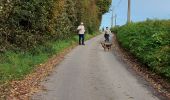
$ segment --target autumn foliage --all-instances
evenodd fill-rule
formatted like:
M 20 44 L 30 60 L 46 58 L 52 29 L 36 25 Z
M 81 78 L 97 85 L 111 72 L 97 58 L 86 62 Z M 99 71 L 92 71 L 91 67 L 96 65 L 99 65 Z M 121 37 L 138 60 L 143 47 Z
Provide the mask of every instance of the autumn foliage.
M 77 26 L 81 21 L 84 22 L 88 33 L 91 33 L 97 30 L 98 30 L 100 23 L 102 14 L 106 12 L 109 8 L 110 3 L 111 5 L 111 0 L 1 0 L 0 3 L 0 51 L 2 52 L 6 50 L 6 49 L 15 50 L 29 50 L 30 48 L 34 48 L 38 45 L 44 44 L 46 41 L 51 40 L 66 39 L 72 37 L 76 31 L 75 30 Z

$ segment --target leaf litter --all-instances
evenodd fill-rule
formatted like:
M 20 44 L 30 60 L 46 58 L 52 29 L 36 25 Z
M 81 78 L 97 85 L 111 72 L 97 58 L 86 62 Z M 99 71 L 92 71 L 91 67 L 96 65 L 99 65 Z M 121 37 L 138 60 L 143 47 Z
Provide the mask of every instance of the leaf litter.
M 140 62 L 139 60 L 134 57 L 131 53 L 121 47 L 120 43 L 117 40 L 116 35 L 114 35 L 113 38 L 113 48 L 115 55 L 119 58 L 131 68 L 129 69 L 132 69 L 137 74 L 146 80 L 161 96 L 161 97 L 165 97 L 168 100 L 170 100 L 170 84 L 167 79 L 165 79 L 159 75 L 157 75 L 157 74 L 150 71 L 147 67 L 147 66 L 141 63 Z

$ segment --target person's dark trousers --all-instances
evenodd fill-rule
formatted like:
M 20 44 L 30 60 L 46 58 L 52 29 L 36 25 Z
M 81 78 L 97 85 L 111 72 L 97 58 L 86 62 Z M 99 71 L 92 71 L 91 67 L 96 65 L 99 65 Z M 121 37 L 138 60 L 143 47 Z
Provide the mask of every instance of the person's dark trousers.
M 105 38 L 105 42 L 109 42 L 109 34 L 105 34 L 104 36 Z
M 84 45 L 84 34 L 79 34 L 79 45 Z

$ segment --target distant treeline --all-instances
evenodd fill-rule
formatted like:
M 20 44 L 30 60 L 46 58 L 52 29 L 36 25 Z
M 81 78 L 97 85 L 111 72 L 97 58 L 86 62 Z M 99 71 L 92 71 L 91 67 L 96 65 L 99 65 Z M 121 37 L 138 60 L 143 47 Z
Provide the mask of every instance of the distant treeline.
M 98 30 L 101 20 L 101 16 L 106 12 L 107 12 L 111 3 L 111 0 L 1 0 L 0 3 L 0 50 L 1 52 L 7 50 L 28 50 L 44 43 L 49 40 L 67 39 L 72 37 L 76 31 L 76 27 L 81 23 L 79 22 L 84 22 L 85 24 L 86 29 L 88 33 L 92 33 L 97 30 Z

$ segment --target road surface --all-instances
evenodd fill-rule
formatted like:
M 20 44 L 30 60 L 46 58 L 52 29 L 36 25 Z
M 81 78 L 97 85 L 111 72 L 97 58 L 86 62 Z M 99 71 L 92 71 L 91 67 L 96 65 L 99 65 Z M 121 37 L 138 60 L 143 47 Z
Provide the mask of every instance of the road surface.
M 126 65 L 116 58 L 116 57 L 112 51 L 108 52 L 104 51 L 100 44 L 100 40 L 101 42 L 103 38 L 103 34 L 98 36 L 90 40 L 85 42 L 86 46 L 78 46 L 74 49 L 67 55 L 65 56 L 65 60 L 60 63 L 56 68 L 52 74 L 48 77 L 46 81 L 42 82 L 42 86 L 43 84 L 47 90 L 37 93 L 36 94 L 32 96 L 32 100 L 159 100 L 159 98 L 155 96 L 145 83 L 142 79 L 141 81 L 138 76 L 128 70 L 127 65 Z

